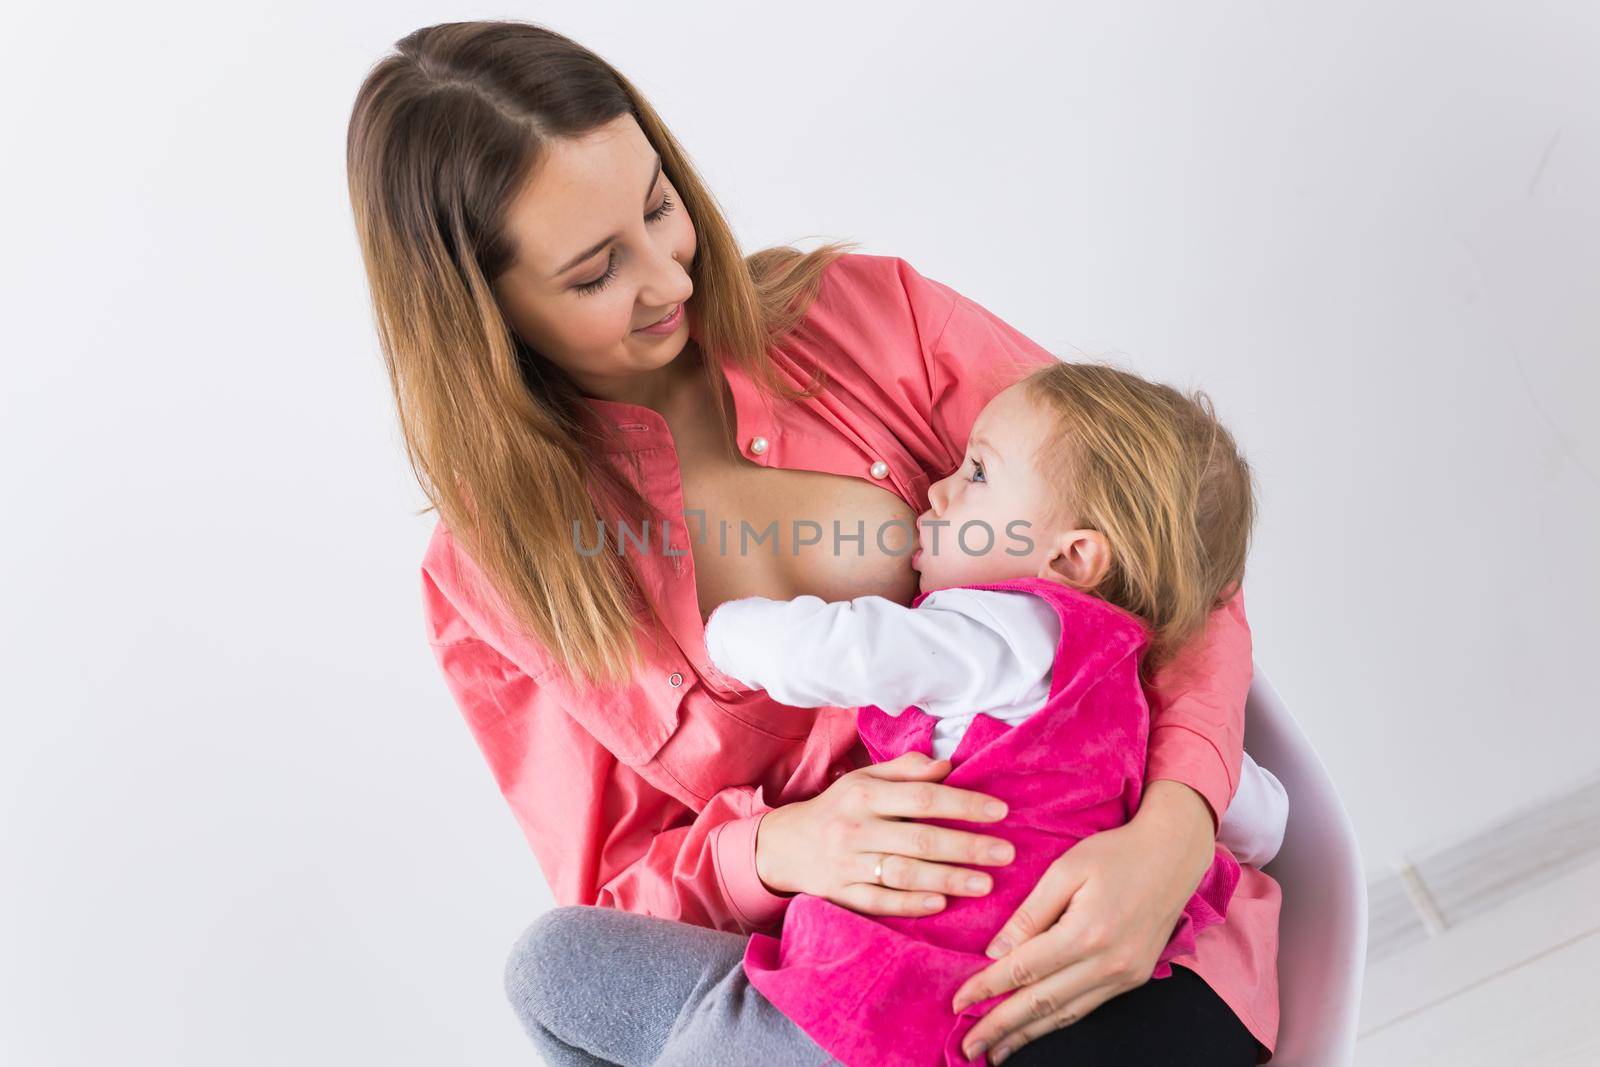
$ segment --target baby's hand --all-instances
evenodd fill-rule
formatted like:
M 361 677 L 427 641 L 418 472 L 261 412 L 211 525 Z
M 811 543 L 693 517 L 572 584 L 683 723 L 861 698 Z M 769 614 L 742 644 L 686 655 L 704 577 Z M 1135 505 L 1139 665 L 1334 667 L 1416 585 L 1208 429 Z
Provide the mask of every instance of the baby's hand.
M 704 622 L 704 640 L 708 655 L 715 668 L 724 675 L 752 688 L 766 688 L 760 680 L 760 664 L 776 635 L 762 627 L 755 620 L 766 607 L 780 602 L 764 597 L 752 596 L 725 601 L 714 608 Z

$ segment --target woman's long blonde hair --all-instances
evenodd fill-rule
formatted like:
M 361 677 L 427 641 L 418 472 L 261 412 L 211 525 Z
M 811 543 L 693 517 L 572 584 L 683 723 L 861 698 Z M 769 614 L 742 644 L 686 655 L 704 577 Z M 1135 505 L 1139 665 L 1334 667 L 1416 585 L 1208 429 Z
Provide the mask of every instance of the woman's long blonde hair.
M 1205 626 L 1209 613 L 1231 596 L 1242 580 L 1255 517 L 1253 474 L 1230 433 L 1217 421 L 1211 400 L 1202 392 L 1186 394 L 1109 366 L 1089 363 L 1061 363 L 1044 367 L 1024 378 L 1024 387 L 1052 413 L 1061 429 L 1041 444 L 1038 460 L 1045 473 L 1057 475 L 1065 489 L 1053 515 L 1101 532 L 1110 544 L 1111 566 L 1104 578 L 1089 591 L 1144 619 L 1153 630 L 1144 663 L 1147 673 L 1166 663 Z
M 603 520 L 662 518 L 606 458 L 603 435 L 570 378 L 522 342 L 503 315 L 490 286 L 514 258 L 504 211 L 550 140 L 576 138 L 631 113 L 656 151 L 698 231 L 689 314 L 724 428 L 730 419 L 720 388 L 722 359 L 734 361 L 773 396 L 811 396 L 825 384 L 819 371 L 804 385 L 783 381 L 768 355 L 769 346 L 795 327 L 815 293 L 824 267 L 851 246 L 831 243 L 808 253 L 780 246 L 744 258 L 724 217 L 682 149 L 640 92 L 599 56 L 551 30 L 513 20 L 432 25 L 407 35 L 368 73 L 357 94 L 346 137 L 349 195 L 374 306 L 376 325 L 412 470 L 439 518 L 516 619 L 572 676 L 598 683 L 623 681 L 637 668 L 641 622 L 659 636 L 633 566 L 617 553 L 580 554 L 573 541 L 574 523 L 591 531 Z

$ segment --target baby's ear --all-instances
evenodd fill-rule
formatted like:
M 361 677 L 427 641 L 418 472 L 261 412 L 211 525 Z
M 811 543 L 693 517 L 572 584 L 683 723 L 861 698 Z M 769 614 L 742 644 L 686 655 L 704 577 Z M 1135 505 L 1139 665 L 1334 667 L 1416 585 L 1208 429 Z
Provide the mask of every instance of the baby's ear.
M 1098 530 L 1079 529 L 1066 531 L 1058 535 L 1049 546 L 1049 554 L 1039 573 L 1039 577 L 1057 581 L 1086 592 L 1094 589 L 1104 580 L 1111 566 L 1111 550 L 1105 535 Z

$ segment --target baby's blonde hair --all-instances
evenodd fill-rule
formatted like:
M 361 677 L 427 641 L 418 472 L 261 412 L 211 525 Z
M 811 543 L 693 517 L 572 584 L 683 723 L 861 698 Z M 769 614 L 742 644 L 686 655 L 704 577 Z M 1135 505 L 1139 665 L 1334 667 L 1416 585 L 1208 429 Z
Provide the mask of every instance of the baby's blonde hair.
M 1201 391 L 1189 395 L 1106 365 L 1061 362 L 1038 370 L 1023 380 L 1024 391 L 1058 419 L 1059 430 L 1041 443 L 1036 457 L 1042 471 L 1065 487 L 1064 497 L 1056 502 L 1055 517 L 1101 532 L 1110 544 L 1111 564 L 1104 578 L 1088 591 L 1144 619 L 1153 629 L 1146 671 L 1170 661 L 1188 640 L 1202 631 L 1210 612 L 1230 598 L 1242 580 L 1255 514 L 1252 473 L 1230 433 L 1216 420 L 1210 399 Z

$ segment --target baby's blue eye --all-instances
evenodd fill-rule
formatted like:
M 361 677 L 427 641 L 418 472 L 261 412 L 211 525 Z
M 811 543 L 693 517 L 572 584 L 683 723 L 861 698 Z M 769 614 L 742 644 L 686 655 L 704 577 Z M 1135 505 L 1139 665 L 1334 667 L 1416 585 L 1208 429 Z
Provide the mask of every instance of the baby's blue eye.
M 985 482 L 985 480 L 982 462 L 975 459 L 973 461 L 973 474 L 970 480 L 976 482 Z

